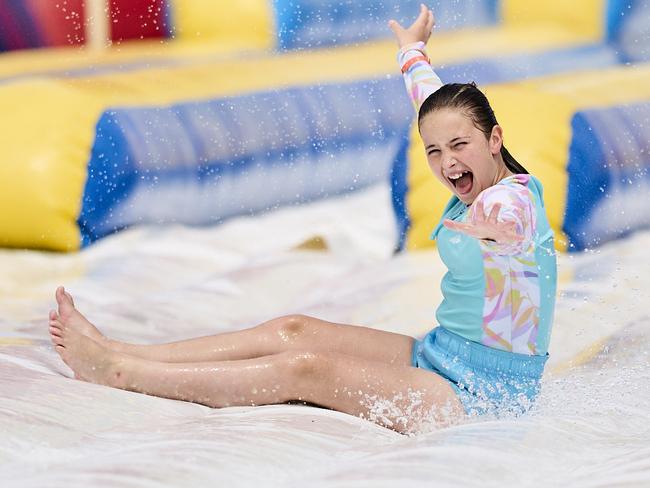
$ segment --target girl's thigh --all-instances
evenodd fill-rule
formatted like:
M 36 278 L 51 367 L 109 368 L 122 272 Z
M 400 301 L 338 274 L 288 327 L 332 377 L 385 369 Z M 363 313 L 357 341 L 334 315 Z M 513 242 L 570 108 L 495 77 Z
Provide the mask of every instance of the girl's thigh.
M 412 362 L 412 352 L 415 341 L 412 337 L 407 335 L 379 330 L 368 327 L 330 322 L 316 318 L 303 315 L 294 315 L 279 318 L 264 324 L 273 328 L 275 333 L 285 340 L 290 349 L 305 350 L 318 350 L 327 352 L 338 353 L 359 358 L 386 363 L 397 366 L 410 366 Z
M 425 426 L 447 426 L 465 418 L 464 410 L 454 390 L 447 380 L 433 372 L 414 367 L 386 363 L 333 352 L 314 351 L 296 354 L 293 358 L 294 381 L 297 388 L 297 400 L 303 400 L 363 418 L 403 433 L 416 431 Z

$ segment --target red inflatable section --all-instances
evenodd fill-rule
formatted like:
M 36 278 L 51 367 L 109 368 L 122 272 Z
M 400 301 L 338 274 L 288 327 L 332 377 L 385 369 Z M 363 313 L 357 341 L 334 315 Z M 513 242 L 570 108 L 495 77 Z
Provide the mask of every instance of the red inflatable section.
M 167 8 L 165 0 L 110 0 L 109 4 L 110 12 L 110 25 L 111 39 L 115 42 L 133 39 L 158 38 L 167 38 L 170 30 L 167 24 Z
M 85 25 L 87 0 L 0 0 L 0 51 L 56 46 L 67 46 L 84 44 L 86 40 Z M 166 0 L 108 0 L 109 30 L 112 41 L 117 42 L 128 40 L 169 37 L 170 28 L 168 24 L 167 5 Z

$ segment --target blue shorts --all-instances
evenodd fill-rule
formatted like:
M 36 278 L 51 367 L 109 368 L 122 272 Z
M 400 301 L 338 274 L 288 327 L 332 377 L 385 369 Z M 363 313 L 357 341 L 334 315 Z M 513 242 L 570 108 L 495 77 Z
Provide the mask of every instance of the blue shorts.
M 506 415 L 518 415 L 525 412 L 532 406 L 539 391 L 542 374 L 548 355 L 527 355 L 499 350 L 468 340 L 442 327 L 437 327 L 420 340 L 416 340 L 413 350 L 412 365 L 434 372 L 446 379 L 455 390 L 467 414 L 471 416 L 490 414 L 499 417 Z

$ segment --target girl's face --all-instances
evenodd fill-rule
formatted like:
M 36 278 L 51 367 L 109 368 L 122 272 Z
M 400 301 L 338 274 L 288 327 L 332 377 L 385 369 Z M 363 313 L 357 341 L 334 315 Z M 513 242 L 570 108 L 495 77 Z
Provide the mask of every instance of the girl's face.
M 512 174 L 506 167 L 500 153 L 502 142 L 502 128 L 496 124 L 488 140 L 482 131 L 475 127 L 473 121 L 461 111 L 449 109 L 440 109 L 425 115 L 420 122 L 420 133 L 423 140 L 429 166 L 440 181 L 452 191 L 465 205 L 470 205 L 481 191 L 495 184 L 502 179 Z

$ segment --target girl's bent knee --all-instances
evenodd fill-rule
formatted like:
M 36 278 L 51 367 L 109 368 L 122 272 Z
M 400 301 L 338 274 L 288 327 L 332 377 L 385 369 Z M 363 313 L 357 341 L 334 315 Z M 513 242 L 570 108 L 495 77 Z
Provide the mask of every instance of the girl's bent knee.
M 275 319 L 268 323 L 273 333 L 279 336 L 282 341 L 286 343 L 291 343 L 302 337 L 309 326 L 309 317 L 297 314 L 293 314 Z
M 325 359 L 322 354 L 309 351 L 301 351 L 288 354 L 286 358 L 286 365 L 290 374 L 293 378 L 298 380 L 303 379 L 310 379 L 322 375 L 325 361 Z

